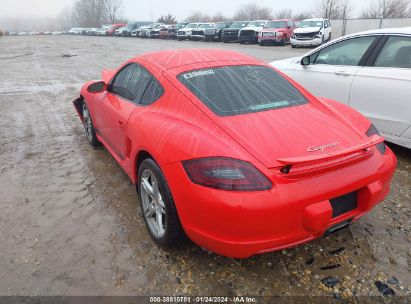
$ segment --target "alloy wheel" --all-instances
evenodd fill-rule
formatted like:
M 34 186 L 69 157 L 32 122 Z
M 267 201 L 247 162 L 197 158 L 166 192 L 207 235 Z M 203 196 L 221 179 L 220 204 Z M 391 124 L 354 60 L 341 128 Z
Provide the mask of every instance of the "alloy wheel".
M 162 238 L 165 234 L 166 215 L 165 204 L 160 190 L 158 181 L 154 173 L 149 169 L 145 169 L 142 173 L 140 184 L 140 190 L 144 217 L 152 235 L 157 238 Z

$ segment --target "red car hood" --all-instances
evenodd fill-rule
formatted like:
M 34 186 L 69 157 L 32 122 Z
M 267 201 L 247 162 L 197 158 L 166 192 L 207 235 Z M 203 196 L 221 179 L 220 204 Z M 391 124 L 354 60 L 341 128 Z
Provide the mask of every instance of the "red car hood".
M 278 32 L 282 32 L 287 30 L 287 28 L 264 28 L 266 29 L 262 30 L 262 32 L 271 32 L 275 31 Z
M 382 140 L 378 137 L 368 138 L 364 136 L 365 131 L 360 131 L 351 122 L 322 102 L 311 102 L 304 105 L 243 115 L 217 118 L 217 123 L 243 147 L 259 161 L 269 168 L 283 166 L 289 163 L 301 163 L 319 160 L 336 156 L 346 155 L 354 151 L 361 150 Z

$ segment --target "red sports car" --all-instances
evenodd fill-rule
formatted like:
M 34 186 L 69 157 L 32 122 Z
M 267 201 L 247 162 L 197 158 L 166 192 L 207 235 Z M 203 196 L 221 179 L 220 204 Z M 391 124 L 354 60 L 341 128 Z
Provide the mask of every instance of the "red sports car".
M 103 71 L 103 81 L 85 83 L 74 105 L 84 125 L 88 140 L 93 147 L 103 144 L 125 171 L 136 186 L 145 222 L 154 241 L 164 247 L 177 245 L 187 236 L 198 245 L 225 256 L 241 258 L 297 245 L 334 232 L 348 225 L 368 212 L 389 193 L 391 180 L 396 166 L 396 158 L 371 123 L 355 110 L 335 101 L 315 97 L 288 77 L 266 64 L 244 55 L 227 51 L 208 49 L 183 50 L 155 52 L 133 58 L 114 71 Z

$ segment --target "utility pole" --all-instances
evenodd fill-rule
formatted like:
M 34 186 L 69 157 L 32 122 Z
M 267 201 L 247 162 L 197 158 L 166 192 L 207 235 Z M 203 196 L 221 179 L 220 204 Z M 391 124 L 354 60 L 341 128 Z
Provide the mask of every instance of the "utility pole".
M 382 12 L 380 20 L 380 24 L 379 28 L 381 29 L 382 28 L 383 20 L 386 16 L 386 0 L 383 0 L 383 5 Z

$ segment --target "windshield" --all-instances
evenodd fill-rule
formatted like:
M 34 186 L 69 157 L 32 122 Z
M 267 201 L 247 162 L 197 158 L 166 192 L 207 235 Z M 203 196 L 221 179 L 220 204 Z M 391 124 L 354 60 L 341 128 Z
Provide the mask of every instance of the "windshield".
M 245 66 L 227 66 L 195 70 L 183 73 L 178 76 L 179 81 L 185 86 L 204 104 L 217 115 L 222 116 L 230 116 L 272 110 L 300 105 L 308 103 L 304 96 L 289 82 L 272 68 L 261 66 L 243 65 Z
M 213 24 L 202 24 L 198 27 L 201 28 L 209 28 L 213 27 Z
M 230 26 L 230 28 L 234 28 L 239 29 L 247 26 L 249 24 L 246 22 L 233 22 Z
M 254 21 L 252 22 L 251 22 L 246 26 L 251 27 L 264 27 L 265 23 L 264 21 Z
M 299 24 L 300 29 L 301 28 L 316 27 L 323 27 L 323 22 L 321 21 L 304 21 Z
M 194 23 L 190 23 L 185 27 L 190 28 L 196 28 L 198 24 Z
M 268 28 L 286 28 L 288 26 L 286 21 L 276 21 L 274 22 L 268 22 L 265 27 Z
M 178 29 L 180 29 L 186 26 L 186 24 L 182 23 L 178 23 L 178 25 L 177 23 L 175 27 Z

